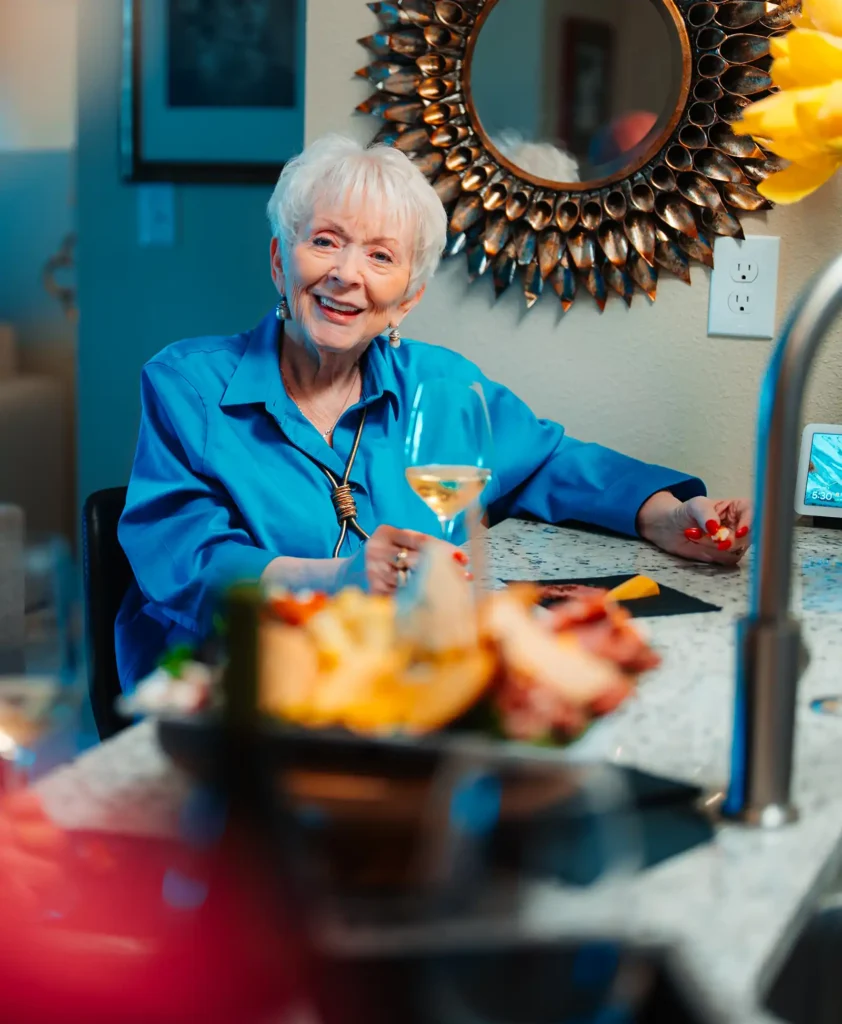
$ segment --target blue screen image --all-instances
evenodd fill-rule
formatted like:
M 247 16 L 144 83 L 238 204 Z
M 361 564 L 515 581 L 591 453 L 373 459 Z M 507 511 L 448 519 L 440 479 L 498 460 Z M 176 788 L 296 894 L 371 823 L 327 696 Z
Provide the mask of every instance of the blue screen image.
M 817 433 L 813 435 L 805 497 L 805 505 L 842 508 L 842 434 L 831 434 Z

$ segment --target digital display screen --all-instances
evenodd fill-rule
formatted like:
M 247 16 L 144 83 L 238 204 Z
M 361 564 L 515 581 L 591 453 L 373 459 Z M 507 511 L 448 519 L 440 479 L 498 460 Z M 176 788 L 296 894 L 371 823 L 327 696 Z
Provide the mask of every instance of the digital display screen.
M 806 484 L 805 505 L 821 507 L 842 508 L 842 434 L 816 433 L 813 436 Z

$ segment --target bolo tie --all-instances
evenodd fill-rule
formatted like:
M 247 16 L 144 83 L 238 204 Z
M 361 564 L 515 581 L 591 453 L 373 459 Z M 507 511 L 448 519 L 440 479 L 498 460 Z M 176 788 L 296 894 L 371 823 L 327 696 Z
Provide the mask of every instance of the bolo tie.
M 331 499 L 340 529 L 340 534 L 331 557 L 337 558 L 349 528 L 363 540 L 368 540 L 369 536 L 357 521 L 357 508 L 349 481 L 350 474 L 357 456 L 368 409 L 363 408 L 352 446 L 341 481 L 337 476 L 321 463 L 317 463 L 331 485 Z

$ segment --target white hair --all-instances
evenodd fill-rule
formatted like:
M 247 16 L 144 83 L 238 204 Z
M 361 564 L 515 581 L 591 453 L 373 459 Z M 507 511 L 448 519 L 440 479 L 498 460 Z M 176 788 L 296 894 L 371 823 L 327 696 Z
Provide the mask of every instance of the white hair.
M 554 182 L 565 183 L 575 183 L 580 180 L 578 162 L 575 157 L 560 147 L 548 142 L 528 142 L 517 131 L 506 130 L 491 139 L 496 148 L 514 164 L 528 173 Z
M 413 295 L 434 275 L 446 243 L 447 215 L 437 194 L 424 176 L 402 152 L 384 145 L 375 145 L 365 148 L 354 140 L 338 135 L 327 135 L 315 141 L 284 166 L 267 208 L 272 234 L 278 240 L 284 260 L 298 241 L 317 203 L 335 207 L 350 204 L 353 208 L 368 207 L 374 217 L 384 218 L 410 239 L 410 278 L 407 295 Z

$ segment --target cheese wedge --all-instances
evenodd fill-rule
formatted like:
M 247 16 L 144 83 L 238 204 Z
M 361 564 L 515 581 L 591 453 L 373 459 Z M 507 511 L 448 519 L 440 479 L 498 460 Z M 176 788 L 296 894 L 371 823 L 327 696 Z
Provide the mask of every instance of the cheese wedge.
M 660 592 L 659 585 L 653 580 L 642 575 L 638 575 L 619 585 L 609 592 L 608 599 L 615 601 L 625 601 L 657 596 Z

